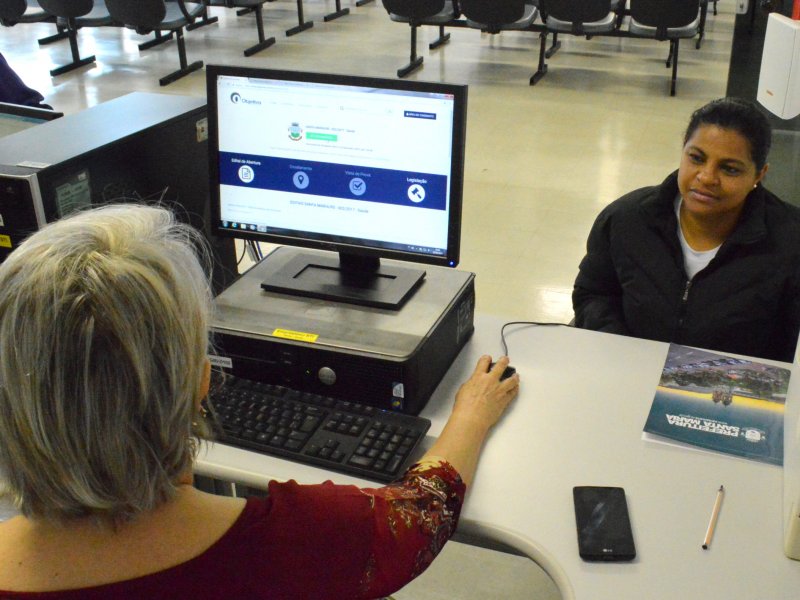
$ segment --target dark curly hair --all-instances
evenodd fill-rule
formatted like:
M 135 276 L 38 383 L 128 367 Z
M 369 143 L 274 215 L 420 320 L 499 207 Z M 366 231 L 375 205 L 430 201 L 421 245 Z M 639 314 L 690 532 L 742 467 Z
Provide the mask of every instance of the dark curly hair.
M 692 115 L 684 137 L 684 145 L 688 142 L 698 127 L 705 125 L 713 125 L 738 132 L 749 142 L 751 158 L 759 172 L 764 167 L 771 146 L 772 136 L 772 128 L 767 118 L 758 108 L 755 103 L 744 99 L 732 97 L 726 97 L 712 101 L 695 111 Z

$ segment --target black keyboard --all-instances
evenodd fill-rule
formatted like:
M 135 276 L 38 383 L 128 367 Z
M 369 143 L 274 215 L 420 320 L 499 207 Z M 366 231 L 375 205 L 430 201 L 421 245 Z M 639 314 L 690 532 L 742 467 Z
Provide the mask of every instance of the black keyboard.
M 216 434 L 220 442 L 258 452 L 382 482 L 392 481 L 403 473 L 414 450 L 430 427 L 430 421 L 424 418 L 386 411 L 370 406 L 226 375 L 225 383 L 211 393 L 211 402 L 216 419 Z

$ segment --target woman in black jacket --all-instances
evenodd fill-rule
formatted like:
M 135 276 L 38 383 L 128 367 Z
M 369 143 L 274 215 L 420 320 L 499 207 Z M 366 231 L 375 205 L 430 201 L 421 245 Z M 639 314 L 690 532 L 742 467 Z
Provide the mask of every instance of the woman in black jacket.
M 732 97 L 713 101 L 694 112 L 686 131 L 680 166 L 661 185 L 632 191 L 603 209 L 592 228 L 572 295 L 577 327 L 702 347 L 707 349 L 788 361 L 792 360 L 800 329 L 800 210 L 780 200 L 760 184 L 768 169 L 767 160 L 772 132 L 766 117 L 750 102 Z

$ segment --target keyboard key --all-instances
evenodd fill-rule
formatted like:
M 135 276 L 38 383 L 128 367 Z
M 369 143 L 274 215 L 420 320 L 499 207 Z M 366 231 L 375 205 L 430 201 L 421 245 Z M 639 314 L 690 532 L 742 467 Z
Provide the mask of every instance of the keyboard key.
M 399 468 L 403 461 L 403 457 L 399 454 L 393 456 L 385 470 L 390 473 L 395 473 Z
M 285 448 L 291 450 L 299 450 L 304 446 L 304 442 L 300 440 L 291 439 L 285 443 Z
M 349 463 L 355 465 L 364 467 L 368 467 L 372 465 L 374 459 L 372 458 L 361 456 L 354 456 L 350 458 Z

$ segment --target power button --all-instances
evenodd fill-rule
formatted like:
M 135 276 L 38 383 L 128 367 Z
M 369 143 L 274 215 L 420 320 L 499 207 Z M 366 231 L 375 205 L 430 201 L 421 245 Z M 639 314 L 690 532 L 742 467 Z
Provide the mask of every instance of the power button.
M 336 374 L 334 370 L 329 367 L 322 367 L 318 372 L 318 377 L 321 382 L 326 385 L 333 385 L 336 381 Z

